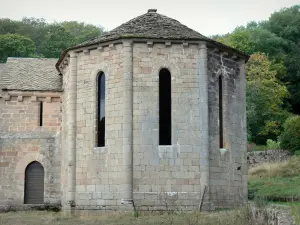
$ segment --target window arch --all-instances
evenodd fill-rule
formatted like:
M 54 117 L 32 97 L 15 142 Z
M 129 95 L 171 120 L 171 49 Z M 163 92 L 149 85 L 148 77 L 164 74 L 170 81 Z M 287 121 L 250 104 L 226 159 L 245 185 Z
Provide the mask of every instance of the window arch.
M 24 204 L 43 204 L 44 202 L 44 169 L 42 165 L 38 162 L 34 161 L 29 164 L 28 165 L 25 170 L 25 177 L 24 198 Z
M 97 80 L 97 87 L 98 91 L 97 96 L 98 101 L 97 102 L 97 146 L 100 147 L 104 147 L 105 145 L 105 73 L 101 71 L 102 72 L 99 72 Z
M 165 68 L 164 68 L 160 70 L 159 75 L 159 145 L 171 145 L 171 141 L 172 131 L 171 129 L 172 125 L 172 120 L 171 113 L 172 115 L 171 100 L 171 75 L 169 70 Z
M 222 148 L 224 147 L 223 128 L 223 80 L 222 76 L 219 76 L 218 82 L 219 88 L 219 147 Z

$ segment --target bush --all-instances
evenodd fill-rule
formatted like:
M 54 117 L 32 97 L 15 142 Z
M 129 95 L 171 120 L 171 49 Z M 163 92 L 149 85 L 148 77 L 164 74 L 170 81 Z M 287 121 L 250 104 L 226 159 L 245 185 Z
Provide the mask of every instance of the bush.
M 280 149 L 280 143 L 278 140 L 277 142 L 270 139 L 268 139 L 267 142 L 267 148 L 270 149 L 274 150 L 279 149 Z
M 298 116 L 292 116 L 287 119 L 284 124 L 284 131 L 281 133 L 280 138 L 280 144 L 281 148 L 286 149 L 288 149 L 294 152 L 300 149 L 300 116 L 296 115 Z

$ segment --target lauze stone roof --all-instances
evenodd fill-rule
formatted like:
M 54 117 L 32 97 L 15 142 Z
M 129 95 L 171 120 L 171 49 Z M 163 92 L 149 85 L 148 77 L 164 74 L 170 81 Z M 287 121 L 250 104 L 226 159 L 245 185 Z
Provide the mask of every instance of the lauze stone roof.
M 62 91 L 62 77 L 55 68 L 55 64 L 58 59 L 40 58 L 8 58 L 6 64 L 0 64 L 0 85 L 1 91 L 2 89 L 15 90 L 20 90 L 43 91 Z
M 168 17 L 154 12 L 148 12 L 129 21 L 119 26 L 108 33 L 99 37 L 90 40 L 82 43 L 76 46 L 77 47 L 99 43 L 120 38 L 141 38 L 160 39 L 199 40 L 209 40 L 208 38 L 193 30 L 182 24 L 178 21 L 174 19 Z
M 69 50 L 101 43 L 115 40 L 123 38 L 137 38 L 152 39 L 175 40 L 192 40 L 199 41 L 204 40 L 218 47 L 224 48 L 232 52 L 234 52 L 242 56 L 248 60 L 249 56 L 237 50 L 218 42 L 206 37 L 190 28 L 182 24 L 178 21 L 158 13 L 156 13 L 156 10 L 149 10 L 148 12 L 129 21 L 121 25 L 107 33 L 100 36 L 92 39 L 70 48 L 66 49 L 62 54 L 59 60 L 56 65 L 57 69 L 62 60 Z

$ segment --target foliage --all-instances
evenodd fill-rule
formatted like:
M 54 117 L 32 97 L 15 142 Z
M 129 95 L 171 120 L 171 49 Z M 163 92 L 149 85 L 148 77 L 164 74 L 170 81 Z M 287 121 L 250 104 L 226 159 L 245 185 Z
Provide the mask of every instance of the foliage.
M 16 34 L 3 34 L 5 35 L 0 35 L 0 62 L 5 62 L 7 57 L 9 56 L 14 57 L 27 57 L 34 56 L 36 48 L 35 47 L 34 43 L 30 38 L 26 37 Z
M 103 32 L 103 28 L 101 27 L 97 27 L 93 25 L 89 24 L 82 23 L 75 21 L 65 21 L 60 23 L 59 23 L 65 30 L 67 32 L 72 36 L 76 44 L 80 43 L 95 37 L 100 36 Z
M 296 5 L 289 8 L 284 8 L 277 12 L 275 12 L 270 16 L 269 20 L 260 22 L 259 23 L 253 22 L 248 23 L 247 26 L 241 26 L 236 28 L 233 32 L 228 34 L 215 36 L 216 40 L 245 52 L 249 54 L 253 54 L 257 52 L 262 52 L 269 56 L 271 62 L 274 64 L 273 69 L 277 71 L 277 78 L 285 84 L 291 94 L 288 102 L 285 102 L 284 107 L 288 110 L 292 110 L 293 113 L 300 114 L 300 64 L 298 63 L 300 60 L 300 47 L 299 43 L 300 37 L 300 5 Z
M 246 91 L 247 101 L 247 119 L 248 133 L 251 134 L 251 140 L 256 143 L 265 144 L 267 139 L 276 139 L 281 132 L 283 124 L 288 115 L 289 115 L 282 107 L 284 101 L 289 95 L 286 87 L 276 78 L 277 72 L 272 69 L 272 64 L 266 55 L 262 53 L 255 53 L 250 58 L 246 66 L 246 71 L 247 87 Z
M 270 139 L 268 139 L 267 142 L 267 148 L 273 150 L 280 149 L 280 142 L 278 141 L 274 141 Z
M 100 35 L 103 33 L 103 28 L 99 27 L 89 24 L 82 23 L 75 21 L 66 21 L 58 23 L 48 23 L 42 18 L 29 18 L 25 17 L 21 21 L 17 21 L 11 20 L 6 18 L 0 19 L 0 34 L 18 34 L 26 37 L 32 40 L 36 47 L 34 53 L 36 55 L 43 56 L 49 58 L 55 58 L 59 57 L 62 51 L 69 47 L 80 43 Z M 14 55 L 9 55 L 4 56 L 6 57 Z M 7 59 L 5 58 L 3 61 Z
M 294 152 L 298 150 L 300 150 L 300 116 L 296 115 L 298 116 L 292 116 L 288 118 L 284 124 L 284 129 L 280 136 L 281 146 L 284 149 L 289 149 Z
M 43 38 L 45 39 L 41 46 L 41 53 L 47 57 L 50 58 L 57 58 L 59 57 L 61 52 L 71 46 L 75 44 L 75 42 L 73 38 L 62 26 L 58 25 L 51 25 L 46 29 L 48 30 L 47 35 Z

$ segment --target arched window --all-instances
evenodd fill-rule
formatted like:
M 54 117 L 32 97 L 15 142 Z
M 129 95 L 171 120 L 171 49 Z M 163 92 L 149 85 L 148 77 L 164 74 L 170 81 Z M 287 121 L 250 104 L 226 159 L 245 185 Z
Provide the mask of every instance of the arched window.
M 168 69 L 164 68 L 160 70 L 159 75 L 159 145 L 171 145 L 171 138 L 172 134 L 171 127 L 172 118 L 171 116 L 172 112 L 171 103 L 171 75 Z
M 38 162 L 34 161 L 27 166 L 25 170 L 25 178 L 24 199 L 24 204 L 43 204 L 44 202 L 44 169 L 42 165 Z
M 222 148 L 224 147 L 223 134 L 223 85 L 222 76 L 219 76 L 219 81 L 218 79 L 219 85 L 219 142 L 220 148 Z
M 104 147 L 105 145 L 105 76 L 104 72 L 101 71 L 98 75 L 98 79 L 97 83 L 98 87 L 98 102 L 97 106 L 98 110 L 97 115 L 97 146 L 100 147 Z

